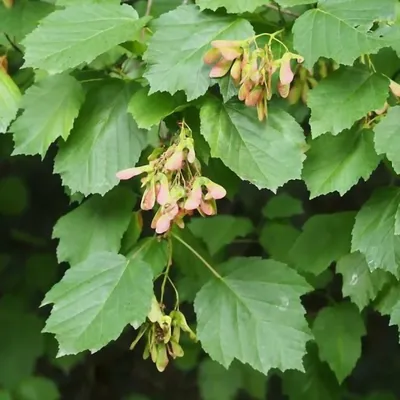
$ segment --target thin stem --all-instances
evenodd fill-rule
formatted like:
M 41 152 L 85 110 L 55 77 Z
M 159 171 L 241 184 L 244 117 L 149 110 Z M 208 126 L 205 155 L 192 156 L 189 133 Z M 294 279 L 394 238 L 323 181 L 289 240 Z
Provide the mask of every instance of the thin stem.
M 166 283 L 169 275 L 169 271 L 172 264 L 172 255 L 173 251 L 172 246 L 172 242 L 171 238 L 168 238 L 168 242 L 169 252 L 168 261 L 166 269 L 164 273 L 164 276 L 163 281 L 161 287 L 161 292 L 160 303 L 163 304 L 163 302 L 165 290 Z
M 198 252 L 181 238 L 179 236 L 172 232 L 172 236 L 185 246 L 188 249 L 208 268 L 212 273 L 217 278 L 222 280 L 222 276 L 202 257 Z
M 256 44 L 256 39 L 263 36 L 269 36 L 270 38 L 268 45 L 270 45 L 272 41 L 273 40 L 274 40 L 279 43 L 284 47 L 287 52 L 289 52 L 289 50 L 287 46 L 280 40 L 276 38 L 276 34 L 277 35 L 285 30 L 283 29 L 282 29 L 272 33 L 274 34 L 268 33 L 264 33 L 253 36 L 250 40 L 253 40 Z
M 153 0 L 147 0 L 147 5 L 146 9 L 145 16 L 149 16 L 150 15 L 153 2 Z
M 274 4 L 267 4 L 266 7 L 279 12 L 283 14 L 285 14 L 291 16 L 296 17 L 296 18 L 300 16 L 300 14 L 298 14 L 289 10 L 283 9 L 278 6 Z
M 169 276 L 167 278 L 173 289 L 175 293 L 176 298 L 175 309 L 175 310 L 179 310 L 179 305 L 180 303 L 179 298 L 179 293 L 175 285 Z

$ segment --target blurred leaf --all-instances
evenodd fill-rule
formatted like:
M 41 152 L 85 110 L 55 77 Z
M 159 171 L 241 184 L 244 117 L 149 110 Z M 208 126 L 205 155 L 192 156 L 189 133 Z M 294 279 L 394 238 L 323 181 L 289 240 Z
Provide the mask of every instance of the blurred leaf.
M 33 253 L 27 258 L 26 263 L 25 277 L 27 289 L 33 289 L 45 292 L 50 289 L 51 285 L 55 283 L 59 271 L 58 268 L 58 263 L 56 257 L 53 253 Z
M 244 237 L 250 234 L 254 230 L 252 223 L 248 218 L 231 216 L 229 215 L 219 215 L 209 218 L 193 218 L 188 226 L 194 235 L 202 239 L 207 246 L 211 256 L 215 255 L 221 249 L 232 242 L 236 237 Z
M 6 391 L 0 389 L 0 400 L 13 400 L 11 396 L 10 392 Z
M 27 34 L 37 27 L 39 21 L 54 10 L 54 6 L 46 2 L 41 1 L 17 0 L 15 3 L 11 11 L 0 4 L 0 11 L 1 31 L 7 33 L 11 38 L 17 42 L 21 41 Z
M 150 15 L 156 18 L 163 14 L 176 8 L 182 4 L 182 0 L 154 0 L 150 11 Z M 140 16 L 144 16 L 147 8 L 148 0 L 140 0 L 136 2 L 135 1 L 134 6 Z
M 259 239 L 262 246 L 269 255 L 272 258 L 278 261 L 289 263 L 290 261 L 289 252 L 292 247 L 301 233 L 298 229 L 294 228 L 291 224 L 278 222 L 267 222 L 261 230 Z
M 51 380 L 47 378 L 43 377 L 36 377 L 32 376 L 21 382 L 16 390 L 16 400 L 56 400 L 60 399 L 60 394 L 58 389 L 55 383 Z
M 283 392 L 292 400 L 342 400 L 341 389 L 333 373 L 326 364 L 321 362 L 318 358 L 318 354 L 315 343 L 307 345 L 307 353 L 304 359 L 304 364 L 305 372 L 291 370 L 287 371 L 283 374 Z
M 140 210 L 132 213 L 130 222 L 128 227 L 122 239 L 121 246 L 121 253 L 126 254 L 132 247 L 132 246 L 136 244 L 142 232 L 143 224 L 143 220 L 142 213 Z
M 282 192 L 272 197 L 267 203 L 264 207 L 262 211 L 264 216 L 270 219 L 284 218 L 288 218 L 296 215 L 303 214 L 304 212 L 302 201 L 298 199 L 293 197 L 285 192 Z
M 84 260 L 93 253 L 100 251 L 118 252 L 120 248 L 121 240 L 125 232 L 129 225 L 131 213 L 134 203 L 134 195 L 127 189 L 120 187 L 113 190 L 102 197 L 98 195 L 92 197 L 67 214 L 60 218 L 54 228 L 52 237 L 60 239 L 57 249 L 57 257 L 60 262 L 68 261 L 72 266 Z
M 318 275 L 330 266 L 330 264 L 350 252 L 351 240 L 351 231 L 353 227 L 355 214 L 354 212 L 338 212 L 340 213 L 315 215 L 308 219 L 304 225 L 303 230 L 291 249 L 289 255 L 291 261 L 299 270 Z
M 366 329 L 362 318 L 356 306 L 351 303 L 344 303 L 329 307 L 324 307 L 318 314 L 313 324 L 312 329 L 318 347 L 321 360 L 326 361 L 335 374 L 340 384 L 350 375 L 361 355 L 361 337 L 366 334 Z
M 208 358 L 200 364 L 199 368 L 198 383 L 200 390 L 201 396 L 203 400 L 233 400 L 242 384 L 240 371 L 233 363 L 228 370 L 218 363 Z
M 1 303 L 0 312 L 0 383 L 3 387 L 12 389 L 16 387 L 22 379 L 27 378 L 33 373 L 37 359 L 43 354 L 44 348 L 43 336 L 41 332 L 43 325 L 42 321 L 36 316 L 23 311 L 19 306 L 15 306 L 10 303 Z
M 0 179 L 0 214 L 8 216 L 17 216 L 21 214 L 25 211 L 29 204 L 29 193 L 27 188 L 23 180 L 18 176 L 8 176 Z

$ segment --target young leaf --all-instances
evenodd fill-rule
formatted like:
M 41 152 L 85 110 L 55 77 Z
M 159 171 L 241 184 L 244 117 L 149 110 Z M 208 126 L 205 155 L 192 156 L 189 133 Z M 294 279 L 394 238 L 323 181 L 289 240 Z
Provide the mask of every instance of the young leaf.
M 57 249 L 57 255 L 59 262 L 68 261 L 72 266 L 86 259 L 93 253 L 101 251 L 118 252 L 120 248 L 121 240 L 130 222 L 130 218 L 135 199 L 129 190 L 122 188 L 116 188 L 102 197 L 98 195 L 94 196 L 67 214 L 61 217 L 56 224 L 53 231 L 53 238 L 60 239 Z
M 386 154 L 387 158 L 391 161 L 394 169 L 398 173 L 400 173 L 400 139 L 399 141 L 400 130 L 398 122 L 400 117 L 400 106 L 396 106 L 394 107 L 390 107 L 386 116 L 381 122 L 374 127 L 375 136 L 374 137 L 376 151 L 380 154 Z
M 278 188 L 290 180 L 300 178 L 302 168 L 304 139 L 302 129 L 290 115 L 279 109 L 271 109 L 267 121 L 260 122 L 254 109 L 248 107 L 237 101 L 230 101 L 225 104 L 214 98 L 209 98 L 204 104 L 200 111 L 201 123 L 201 132 L 211 147 L 211 155 L 219 158 L 234 172 L 242 179 L 249 181 L 259 188 L 267 188 L 275 192 Z
M 159 124 L 164 118 L 178 110 L 181 106 L 183 109 L 186 105 L 186 99 L 183 92 L 179 92 L 172 96 L 168 93 L 155 93 L 149 96 L 149 87 L 144 87 L 135 92 L 130 101 L 128 107 L 128 111 L 131 113 L 139 128 L 149 129 L 154 125 Z
M 291 196 L 285 192 L 281 192 L 283 193 L 278 194 L 270 199 L 265 206 L 262 211 L 264 216 L 270 219 L 289 218 L 293 216 L 303 214 L 304 212 L 303 206 L 301 200 L 298 199 Z
M 19 42 L 29 33 L 36 28 L 40 20 L 46 16 L 54 10 L 54 6 L 53 5 L 43 1 L 18 0 L 14 2 L 12 10 L 8 10 L 7 8 L 0 6 L 0 11 L 1 31 L 7 33 L 11 38 L 17 42 Z
M 20 383 L 16 391 L 16 395 L 18 399 L 31 400 L 56 400 L 60 399 L 60 395 L 59 391 L 55 382 L 47 378 L 43 377 L 35 376 L 31 376 Z
M 304 359 L 304 365 L 305 371 L 304 373 L 297 371 L 290 370 L 285 372 L 283 376 L 283 392 L 288 395 L 291 400 L 342 400 L 341 391 L 340 387 L 334 375 L 327 365 L 319 360 L 317 349 L 314 343 L 307 346 L 307 353 Z
M 189 225 L 189 229 L 193 232 L 194 235 L 202 239 L 206 244 L 212 257 L 214 255 L 225 246 L 229 244 L 237 237 L 245 237 L 253 231 L 253 225 L 249 219 L 242 217 L 236 217 L 228 215 L 218 215 L 211 218 L 198 218 L 192 219 Z
M 344 129 L 350 128 L 354 122 L 365 116 L 368 112 L 382 108 L 389 94 L 389 80 L 381 74 L 373 73 L 364 68 L 344 67 L 336 71 L 320 82 L 315 89 L 310 92 L 308 98 L 308 105 L 311 109 L 311 116 L 310 120 L 312 136 L 316 137 L 327 132 L 336 135 Z
M 370 271 L 380 268 L 390 272 L 396 276 L 399 276 L 400 248 L 400 236 L 395 235 L 395 218 L 400 202 L 400 189 L 393 187 L 387 187 L 375 191 L 371 198 L 366 202 L 356 216 L 355 224 L 352 233 L 352 252 L 360 251 L 366 258 Z
M 296 20 L 293 29 L 293 41 L 294 47 L 305 59 L 305 67 L 312 67 L 319 57 L 331 58 L 339 63 L 347 65 L 352 65 L 357 58 L 364 54 L 376 53 L 380 48 L 388 46 L 388 42 L 377 34 L 368 32 L 364 24 L 380 18 L 377 12 L 380 8 L 375 0 L 367 0 L 373 7 L 370 14 L 362 12 L 369 9 L 365 5 L 365 1 L 355 0 L 345 0 L 347 1 L 331 2 L 327 1 L 319 2 L 319 7 L 307 11 Z M 361 19 L 364 23 L 362 26 L 358 23 Z M 351 13 L 347 13 L 350 4 Z M 355 17 L 358 13 L 361 17 Z
M 21 95 L 20 90 L 8 74 L 4 70 L 0 68 L 0 133 L 5 133 L 9 125 L 15 117 L 17 113 L 19 106 Z
M 51 314 L 46 323 L 44 331 L 55 334 L 59 344 L 59 355 L 75 354 L 88 349 L 93 353 L 99 350 L 112 340 L 116 340 L 126 325 L 135 320 L 138 324 L 144 322 L 149 311 L 153 294 L 152 273 L 149 265 L 136 257 L 129 259 L 115 253 L 105 252 L 99 252 L 91 255 L 85 260 L 67 271 L 62 280 L 53 287 L 47 294 L 42 305 L 54 304 Z
M 44 338 L 41 332 L 43 325 L 42 321 L 35 315 L 27 313 L 10 304 L 0 303 L 1 306 L 0 311 L 0 355 L 0 383 L 3 388 L 15 388 L 21 380 L 27 378 L 33 373 L 37 359 L 43 354 L 44 348 Z
M 228 13 L 238 13 L 253 12 L 257 8 L 266 4 L 264 0 L 249 0 L 245 1 L 239 0 L 197 0 L 197 3 L 202 10 L 206 9 L 210 9 L 214 11 L 221 7 L 224 7 Z
M 311 148 L 307 153 L 307 157 L 304 164 L 303 174 L 303 178 L 311 194 L 310 198 L 337 191 L 341 195 L 345 194 L 352 186 L 356 185 L 360 178 L 367 180 L 371 174 L 379 164 L 380 158 L 376 153 L 374 149 L 373 138 L 373 131 L 364 129 L 360 131 L 354 130 L 346 130 L 342 132 L 337 136 L 333 136 L 328 134 L 317 138 L 311 142 Z
M 52 74 L 60 73 L 70 68 L 76 67 L 83 63 L 88 63 L 92 61 L 99 55 L 119 44 L 132 39 L 146 23 L 148 19 L 139 19 L 136 11 L 128 5 L 102 4 L 92 3 L 94 4 L 81 4 L 56 11 L 46 17 L 36 29 L 24 39 L 23 43 L 26 48 L 25 61 L 25 66 L 43 69 Z
M 217 39 L 242 40 L 254 35 L 254 31 L 248 21 L 234 17 L 229 17 L 208 13 L 201 13 L 195 5 L 184 5 L 164 15 L 155 21 L 153 26 L 156 31 L 150 40 L 149 46 L 144 58 L 148 63 L 148 68 L 144 76 L 148 79 L 150 86 L 150 94 L 159 91 L 173 94 L 181 89 L 186 93 L 188 102 L 204 94 L 212 82 L 209 76 L 210 68 L 204 64 L 203 57 L 210 47 L 210 42 Z
M 299 270 L 317 275 L 323 272 L 333 262 L 339 259 L 350 251 L 351 241 L 351 231 L 354 224 L 355 212 L 339 212 L 341 213 L 315 215 L 308 219 L 303 228 L 303 231 L 294 244 L 290 251 L 289 256 L 292 262 Z
M 86 195 L 93 193 L 104 194 L 118 184 L 118 180 L 115 175 L 117 171 L 134 166 L 137 162 L 145 143 L 145 132 L 139 129 L 133 119 L 127 112 L 127 105 L 130 98 L 132 87 L 119 80 L 110 80 L 92 88 L 88 94 L 81 112 L 75 123 L 74 127 L 67 142 L 61 145 L 55 160 L 54 172 L 60 174 L 64 185 L 69 187 L 74 192 L 80 192 Z
M 302 358 L 305 353 L 305 345 L 310 337 L 301 302 L 300 297 L 311 289 L 305 280 L 284 264 L 271 260 L 264 260 L 257 258 L 234 258 L 225 263 L 223 268 L 230 271 L 227 275 L 220 279 L 213 279 L 204 286 L 197 295 L 194 303 L 197 316 L 197 332 L 204 350 L 216 361 L 228 368 L 235 358 L 266 374 L 271 368 L 303 370 Z
M 67 140 L 84 99 L 84 95 L 83 90 L 79 82 L 74 78 L 68 75 L 57 75 L 45 78 L 29 88 L 22 98 L 22 102 L 21 106 L 24 110 L 23 114 L 13 123 L 11 129 L 14 134 L 15 147 L 13 155 L 24 154 L 29 155 L 40 154 L 43 159 L 50 145 L 59 137 Z
M 292 247 L 301 233 L 300 231 L 288 223 L 274 222 L 267 222 L 261 230 L 259 240 L 261 245 L 269 255 L 271 258 L 284 263 L 290 263 L 289 251 Z
M 236 364 L 232 364 L 228 370 L 216 362 L 210 359 L 205 359 L 200 365 L 199 370 L 198 383 L 202 399 L 205 400 L 234 400 L 238 391 L 242 384 L 241 379 L 242 378 L 240 369 L 238 368 Z
M 351 303 L 343 303 L 330 307 L 326 307 L 319 312 L 313 324 L 312 330 L 318 347 L 321 360 L 326 361 L 334 372 L 340 384 L 352 371 L 361 355 L 361 337 L 365 335 L 366 331 L 363 320 L 357 308 Z
M 370 271 L 364 256 L 360 252 L 348 254 L 338 260 L 335 270 L 343 276 L 343 286 L 342 290 L 344 296 L 349 296 L 353 303 L 357 305 L 360 311 L 369 304 L 369 302 L 375 299 L 380 291 L 386 283 L 390 281 L 390 274 L 382 270 L 378 269 L 372 272 Z

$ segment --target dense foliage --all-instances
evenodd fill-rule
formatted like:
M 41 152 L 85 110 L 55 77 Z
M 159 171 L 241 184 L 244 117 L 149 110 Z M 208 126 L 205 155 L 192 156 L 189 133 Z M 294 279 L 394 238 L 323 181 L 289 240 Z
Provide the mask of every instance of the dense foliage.
M 365 399 L 386 400 L 399 398 L 400 254 L 400 71 L 400 2 L 396 0 L 138 0 L 4 0 L 0 7 L 0 354 L 0 400 L 115 399 L 180 399 L 228 400 L 236 398 L 307 400 Z

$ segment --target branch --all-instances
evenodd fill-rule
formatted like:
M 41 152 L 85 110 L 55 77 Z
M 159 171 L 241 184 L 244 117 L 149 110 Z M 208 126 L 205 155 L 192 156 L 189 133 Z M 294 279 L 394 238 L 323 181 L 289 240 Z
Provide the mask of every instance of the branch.
M 269 3 L 271 4 L 267 4 L 266 7 L 281 13 L 284 14 L 289 15 L 296 18 L 300 16 L 300 14 L 293 12 L 289 10 L 283 9 L 276 5 Z

